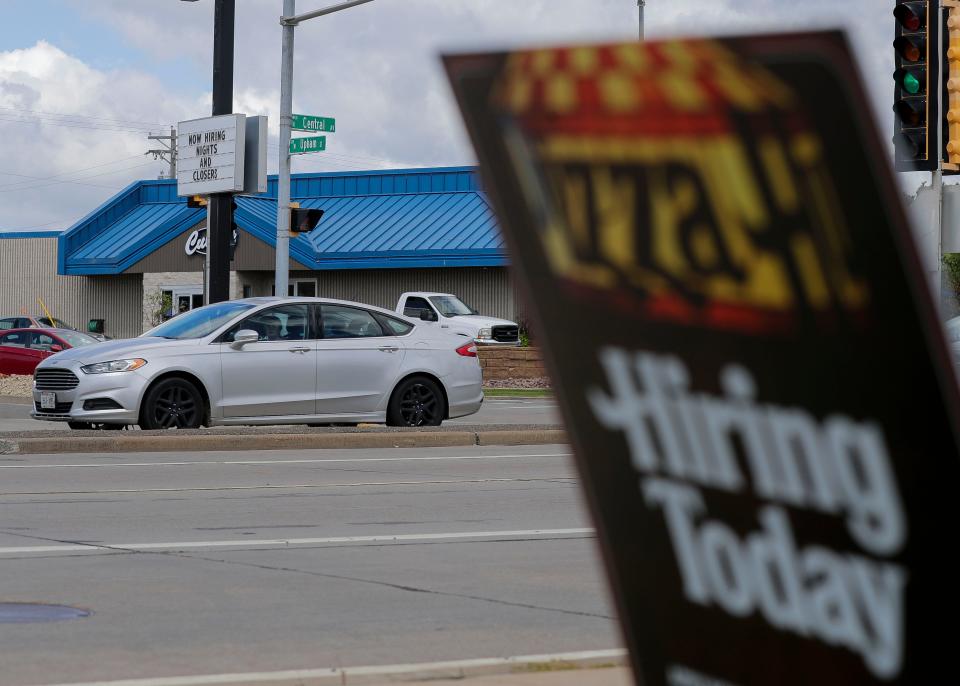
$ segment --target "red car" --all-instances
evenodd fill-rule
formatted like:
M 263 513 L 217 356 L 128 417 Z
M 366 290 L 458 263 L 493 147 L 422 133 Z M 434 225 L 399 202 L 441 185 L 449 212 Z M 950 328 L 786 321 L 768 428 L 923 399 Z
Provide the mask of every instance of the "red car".
M 22 328 L 0 331 L 0 374 L 32 375 L 40 361 L 62 350 L 99 343 L 97 339 L 83 333 L 71 330 L 42 328 Z

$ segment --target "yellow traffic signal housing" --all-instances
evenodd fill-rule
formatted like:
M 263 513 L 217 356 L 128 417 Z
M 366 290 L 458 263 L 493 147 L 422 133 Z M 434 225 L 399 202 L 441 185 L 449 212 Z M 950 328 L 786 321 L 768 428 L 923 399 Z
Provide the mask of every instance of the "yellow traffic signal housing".
M 199 208 L 206 207 L 208 203 L 206 196 L 196 195 L 187 197 L 187 206 L 191 208 Z
M 944 171 L 956 173 L 960 172 L 960 0 L 942 0 L 946 16 L 944 31 L 944 40 L 945 48 L 943 57 L 945 76 L 944 101 L 945 121 L 943 125 L 943 146 L 942 155 Z

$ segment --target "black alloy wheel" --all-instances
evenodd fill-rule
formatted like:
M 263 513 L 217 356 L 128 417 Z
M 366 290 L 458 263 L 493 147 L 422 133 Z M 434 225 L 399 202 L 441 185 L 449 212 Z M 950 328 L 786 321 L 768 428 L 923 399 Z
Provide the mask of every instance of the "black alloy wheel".
M 439 426 L 445 417 L 446 413 L 445 401 L 442 393 L 435 382 L 427 378 L 421 377 L 415 377 L 405 381 L 398 386 L 391 398 L 388 414 L 388 424 L 394 426 Z
M 204 417 L 204 403 L 200 393 L 193 384 L 186 380 L 172 377 L 157 384 L 147 393 L 141 412 L 141 428 L 146 429 L 180 429 L 201 427 Z

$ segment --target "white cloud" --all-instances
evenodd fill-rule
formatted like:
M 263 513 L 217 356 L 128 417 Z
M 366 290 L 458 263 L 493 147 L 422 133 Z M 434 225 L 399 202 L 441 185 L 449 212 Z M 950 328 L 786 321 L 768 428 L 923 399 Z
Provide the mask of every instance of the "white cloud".
M 147 131 L 163 132 L 162 122 L 176 121 L 193 108 L 186 101 L 167 92 L 156 79 L 147 74 L 125 71 L 100 72 L 48 43 L 41 42 L 30 48 L 0 53 L 0 138 L 3 142 L 3 163 L 0 168 L 0 229 L 34 227 L 60 228 L 88 211 L 136 178 L 153 177 L 165 166 L 145 156 Z
M 329 138 L 327 154 L 297 157 L 293 171 L 471 163 L 474 158 L 439 62 L 440 52 L 499 49 L 523 45 L 595 40 L 632 40 L 637 34 L 636 0 L 376 0 L 372 3 L 304 23 L 296 29 L 294 111 L 336 116 L 339 129 Z M 0 53 L 0 106 L 9 99 L 28 107 L 155 123 L 208 115 L 210 93 L 189 91 L 171 74 L 187 59 L 195 82 L 208 83 L 211 71 L 213 2 L 130 2 L 126 0 L 74 0 L 76 6 L 111 28 L 129 49 L 147 53 L 165 80 L 147 74 L 100 72 L 44 43 L 28 50 Z M 801 30 L 836 26 L 849 31 L 882 133 L 891 129 L 892 21 L 888 10 L 878 11 L 878 0 L 750 0 L 646 0 L 647 36 Z M 280 0 L 241 0 L 237 5 L 235 91 L 235 111 L 269 115 L 275 136 L 279 106 Z M 67 142 L 77 134 L 40 124 L 31 137 L 49 146 L 67 146 L 69 153 L 47 163 L 51 169 L 67 169 L 144 151 L 144 138 L 138 133 L 92 133 L 80 142 Z M 78 187 L 52 206 L 29 212 L 13 207 L 0 192 L 0 222 L 33 225 L 60 216 L 64 223 L 86 213 L 100 201 L 99 189 Z M 29 145 L 23 144 L 5 168 L 16 170 L 33 168 Z M 334 1 L 300 0 L 297 10 L 302 13 Z M 274 137 L 269 168 L 275 171 L 277 149 Z

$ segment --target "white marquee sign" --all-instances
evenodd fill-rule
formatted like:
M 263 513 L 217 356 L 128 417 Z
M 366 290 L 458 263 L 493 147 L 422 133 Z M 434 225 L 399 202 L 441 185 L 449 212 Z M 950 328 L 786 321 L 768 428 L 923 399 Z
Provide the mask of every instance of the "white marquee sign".
M 182 196 L 244 191 L 245 114 L 230 114 L 179 122 L 177 132 L 177 193 Z

